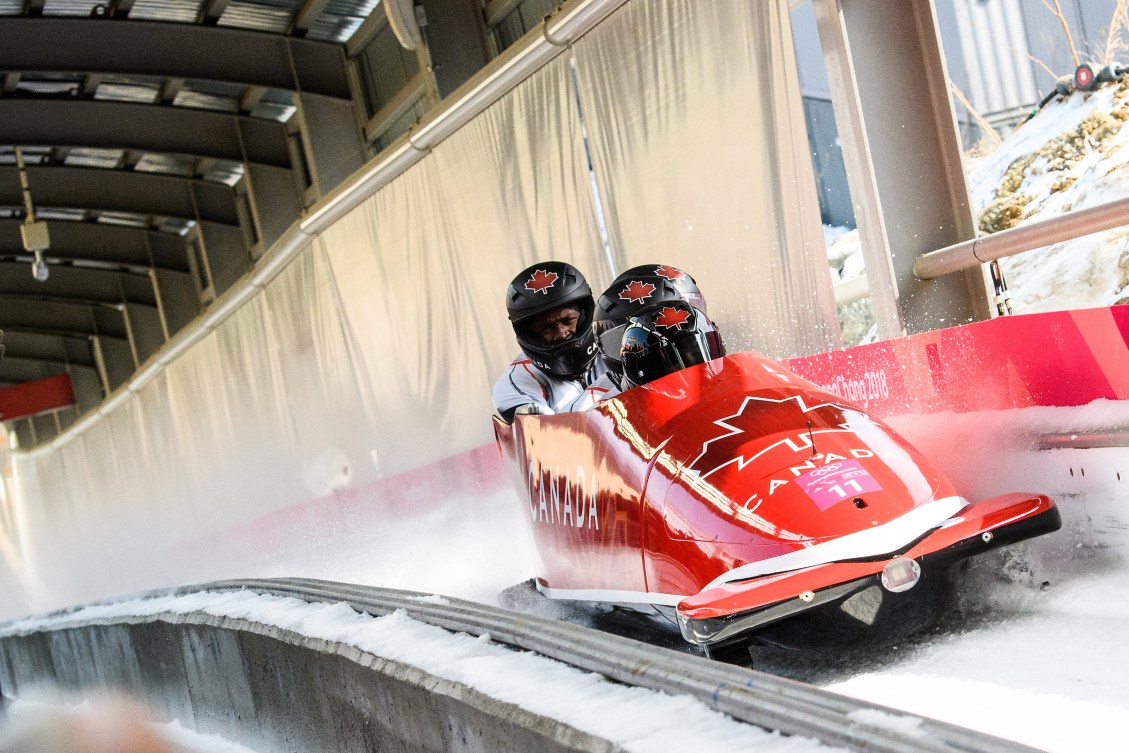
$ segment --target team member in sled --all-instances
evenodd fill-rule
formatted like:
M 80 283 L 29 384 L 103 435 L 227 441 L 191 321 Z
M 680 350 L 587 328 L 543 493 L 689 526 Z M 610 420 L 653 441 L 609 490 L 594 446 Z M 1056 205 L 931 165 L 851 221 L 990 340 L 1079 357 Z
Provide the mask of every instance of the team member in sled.
M 704 314 L 705 302 L 692 277 L 669 265 L 642 265 L 622 273 L 605 292 L 597 309 L 588 284 L 578 269 L 564 262 L 551 261 L 531 266 L 515 276 L 507 291 L 507 312 L 522 351 L 494 386 L 493 395 L 496 411 L 508 423 L 519 413 L 542 414 L 586 410 L 626 388 L 647 382 L 681 368 L 725 355 L 717 330 Z M 621 364 L 620 350 L 629 344 L 632 373 L 625 384 Z M 629 330 L 633 334 L 630 343 L 624 338 Z
M 624 390 L 647 383 L 684 368 L 723 356 L 725 351 L 719 332 L 707 315 L 704 297 L 691 275 L 669 265 L 647 264 L 627 270 L 614 281 L 599 299 L 595 315 L 601 355 L 609 372 L 592 386 L 607 388 L 592 396 L 586 405 L 580 399 L 576 409 L 583 410 Z
M 593 313 L 595 306 L 590 286 L 578 269 L 564 262 L 550 261 L 534 265 L 520 272 L 511 282 L 506 295 L 507 312 L 522 352 L 510 365 L 494 386 L 493 397 L 497 414 L 509 424 L 518 413 L 547 414 L 570 411 L 588 387 L 606 373 L 606 367 L 598 355 Z

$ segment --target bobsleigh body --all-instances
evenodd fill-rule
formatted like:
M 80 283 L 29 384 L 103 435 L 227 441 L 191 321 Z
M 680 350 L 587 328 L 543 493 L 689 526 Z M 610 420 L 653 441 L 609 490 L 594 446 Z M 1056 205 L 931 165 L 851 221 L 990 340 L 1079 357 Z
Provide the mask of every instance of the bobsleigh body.
M 1041 494 L 1017 493 L 976 502 L 966 501 L 928 460 L 888 427 L 856 405 L 819 388 L 756 353 L 741 353 L 692 367 L 623 393 L 586 413 L 518 416 L 512 426 L 496 420 L 496 438 L 524 503 L 537 555 L 536 588 L 549 598 L 675 610 L 683 637 L 717 655 L 753 641 L 799 647 L 828 638 L 825 626 L 863 630 L 922 627 L 934 617 L 940 585 L 947 583 L 954 563 L 987 549 L 1056 530 L 1061 522 L 1053 502 Z

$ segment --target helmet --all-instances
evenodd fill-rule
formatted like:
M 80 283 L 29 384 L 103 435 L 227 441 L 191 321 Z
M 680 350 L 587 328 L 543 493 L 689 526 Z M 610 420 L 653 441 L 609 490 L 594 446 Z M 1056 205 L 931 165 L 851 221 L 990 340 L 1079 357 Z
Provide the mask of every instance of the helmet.
M 590 287 L 581 273 L 572 265 L 556 260 L 533 265 L 515 276 L 507 291 L 506 302 L 508 315 L 523 353 L 540 369 L 555 376 L 574 378 L 586 372 L 596 357 L 597 351 L 593 321 L 594 302 Z M 572 306 L 580 311 L 575 337 L 548 344 L 530 328 L 533 321 L 539 315 L 565 306 Z
M 642 385 L 692 365 L 703 363 L 725 355 L 725 348 L 717 329 L 705 314 L 681 300 L 633 318 L 623 333 L 620 356 L 622 364 L 624 389 Z
M 662 304 L 685 300 L 682 294 L 667 277 L 624 273 L 602 294 L 596 304 L 595 317 L 599 339 L 601 355 L 610 371 L 617 377 L 621 377 L 620 349 L 623 332 L 631 317 L 640 315 Z
M 605 290 L 596 303 L 595 318 L 597 322 L 607 322 L 609 327 L 625 323 L 629 318 L 639 315 L 660 304 L 675 301 L 686 300 L 682 292 L 666 277 L 637 273 L 633 275 L 622 274 Z
M 670 265 L 658 264 L 644 264 L 632 268 L 622 273 L 615 282 L 631 277 L 643 275 L 662 277 L 670 281 L 688 302 L 703 313 L 708 313 L 703 295 L 694 278 L 684 271 Z

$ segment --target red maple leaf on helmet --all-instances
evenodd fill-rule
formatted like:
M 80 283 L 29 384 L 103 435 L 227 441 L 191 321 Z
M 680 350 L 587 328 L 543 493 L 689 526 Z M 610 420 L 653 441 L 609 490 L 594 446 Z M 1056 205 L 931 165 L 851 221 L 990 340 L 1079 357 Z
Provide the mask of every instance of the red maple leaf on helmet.
M 669 307 L 664 307 L 654 319 L 654 324 L 659 327 L 676 329 L 681 330 L 683 324 L 685 324 L 691 315 L 689 311 L 681 309 Z
M 558 273 L 537 269 L 531 276 L 530 280 L 525 283 L 525 288 L 535 293 L 541 293 L 547 295 L 547 291 L 555 286 L 556 282 L 559 278 Z
M 640 302 L 649 297 L 655 291 L 655 285 L 650 283 L 645 283 L 641 281 L 631 281 L 619 294 L 619 299 L 631 302 Z
M 656 268 L 655 274 L 670 280 L 675 280 L 680 279 L 686 276 L 685 273 L 678 269 L 667 265 L 661 265 Z

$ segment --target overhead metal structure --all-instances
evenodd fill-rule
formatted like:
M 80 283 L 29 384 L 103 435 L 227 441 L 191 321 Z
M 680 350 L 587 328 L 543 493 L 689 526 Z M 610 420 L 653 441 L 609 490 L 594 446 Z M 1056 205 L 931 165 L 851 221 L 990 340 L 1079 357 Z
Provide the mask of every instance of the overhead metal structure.
M 345 43 L 378 5 L 378 0 L 211 0 L 170 3 L 158 0 L 28 2 L 0 4 L 0 210 L 0 328 L 7 334 L 8 354 L 0 364 L 0 387 L 68 372 L 79 399 L 74 411 L 15 426 L 25 446 L 46 439 L 91 410 L 242 275 L 300 213 L 370 156 L 361 137 L 364 116 L 356 113 L 357 86 L 348 64 Z M 30 250 L 23 233 L 29 214 L 16 161 L 22 155 L 35 219 L 45 222 L 50 240 L 43 252 L 50 275 L 41 282 L 29 273 Z M 350 129 L 356 134 L 336 153 L 334 145 Z
M 92 23 L 87 19 L 36 17 L 0 17 L 0 38 L 7 40 L 0 50 L 0 71 L 32 70 L 38 72 L 144 76 L 230 83 L 288 91 L 301 91 L 346 99 L 351 96 L 343 63 L 344 53 L 341 46 L 282 34 L 265 34 L 259 31 L 212 25 L 171 24 L 153 21 L 115 20 L 111 23 Z M 316 16 L 298 9 L 304 24 Z
M 239 220 L 234 189 L 220 182 L 118 169 L 45 165 L 28 168 L 30 183 L 35 186 L 35 200 L 38 207 L 62 208 L 67 207 L 103 211 L 129 212 L 238 226 Z M 18 178 L 14 167 L 0 165 L 0 206 L 18 206 L 21 201 Z
M 524 16 L 543 17 L 542 0 L 521 0 L 497 14 L 498 4 L 472 0 L 416 0 L 427 21 L 427 43 L 406 51 L 393 36 L 381 0 L 0 0 L 0 215 L 0 329 L 9 333 L 10 351 L 0 366 L 0 387 L 67 372 L 75 383 L 78 402 L 74 410 L 14 423 L 22 447 L 40 443 L 95 409 L 184 327 L 206 314 L 217 298 L 243 278 L 302 215 L 525 31 Z M 49 236 L 47 249 L 33 249 L 26 238 L 33 213 L 40 244 Z M 48 279 L 33 279 L 29 263 L 43 257 Z M 83 373 L 98 372 L 91 390 Z M 17 153 L 27 166 L 22 176 L 17 169 Z
M 289 169 L 291 165 L 285 125 L 258 118 L 167 105 L 66 98 L 0 98 L 0 137 L 7 143 L 31 146 L 100 148 L 189 155 L 263 164 Z

